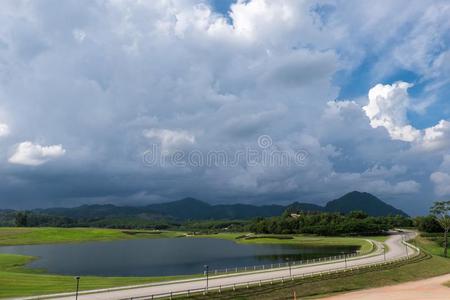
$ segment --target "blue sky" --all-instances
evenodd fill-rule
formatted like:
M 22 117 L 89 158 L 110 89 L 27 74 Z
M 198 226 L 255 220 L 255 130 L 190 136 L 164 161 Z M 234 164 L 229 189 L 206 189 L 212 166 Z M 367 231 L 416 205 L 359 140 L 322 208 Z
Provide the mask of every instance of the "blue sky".
M 339 1 L 253 0 L 236 2 L 225 0 L 143 1 L 102 1 L 86 6 L 76 0 L 68 0 L 55 6 L 54 0 L 20 1 L 2 1 L 0 16 L 0 191 L 4 197 L 0 202 L 0 208 L 23 208 L 105 203 L 136 205 L 173 200 L 189 196 L 215 203 L 245 202 L 259 204 L 301 201 L 322 204 L 353 190 L 370 192 L 413 215 L 426 213 L 433 200 L 450 198 L 450 4 L 446 1 Z M 286 154 L 288 163 L 276 165 L 266 160 L 268 152 Z M 207 164 L 209 155 L 219 153 L 227 158 L 227 164 Z M 254 150 L 260 157 L 238 156 Z
M 231 4 L 235 2 L 236 1 L 230 0 L 210 0 L 210 3 L 214 10 L 224 15 L 227 15 L 229 11 Z
M 383 52 L 379 53 L 368 53 L 363 61 L 354 69 L 349 72 L 336 73 L 335 82 L 341 88 L 338 99 L 350 99 L 366 95 L 368 90 L 374 85 L 379 82 L 389 83 L 397 81 L 406 81 L 416 84 L 410 91 L 410 96 L 420 98 L 425 94 L 424 89 L 426 82 L 422 82 L 420 74 L 415 73 L 413 69 L 391 68 L 390 73 L 380 78 L 375 78 L 371 72 L 373 68 L 379 61 L 383 59 Z M 450 114 L 450 109 L 446 109 L 446 99 L 450 88 L 444 88 L 436 93 L 436 100 L 428 109 L 429 113 L 425 115 L 412 112 L 408 112 L 408 116 L 412 124 L 416 127 L 422 129 L 432 126 L 440 120 L 449 118 Z M 214 10 L 228 18 L 228 14 L 230 11 L 230 6 L 237 1 L 234 0 L 209 0 L 211 5 Z M 319 14 L 326 23 L 337 7 L 333 5 L 327 4 L 319 4 L 312 9 Z M 450 41 L 447 35 L 442 41 L 441 48 L 446 49 Z M 403 27 L 403 34 L 412 28 L 411 24 L 406 23 Z M 227 19 L 231 22 L 233 20 Z

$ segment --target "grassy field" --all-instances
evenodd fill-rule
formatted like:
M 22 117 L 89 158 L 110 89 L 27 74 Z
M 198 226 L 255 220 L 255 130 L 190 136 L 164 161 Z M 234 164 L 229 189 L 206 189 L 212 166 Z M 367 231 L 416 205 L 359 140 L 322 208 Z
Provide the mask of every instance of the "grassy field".
M 106 241 L 126 239 L 166 237 L 176 237 L 185 236 L 184 232 L 163 232 L 139 231 L 124 231 L 113 229 L 73 228 L 68 229 L 60 228 L 0 228 L 0 246 L 32 244 L 65 243 L 73 243 L 91 241 Z M 29 269 L 23 266 L 36 258 L 20 255 L 0 254 L 0 298 L 46 294 L 73 291 L 75 283 L 74 277 L 49 274 Z M 310 236 L 255 236 L 251 239 L 243 239 L 241 233 L 224 233 L 211 235 L 198 235 L 194 237 L 229 239 L 239 243 L 268 244 L 285 244 L 325 246 L 330 245 L 361 246 L 361 250 L 367 252 L 371 251 L 371 244 L 359 238 L 329 238 Z M 83 276 L 79 289 L 84 290 L 122 286 L 193 277 L 194 276 L 148 277 L 105 277 Z M 376 237 L 381 241 L 384 237 Z
M 373 249 L 372 244 L 365 239 L 373 239 L 381 242 L 385 241 L 387 237 L 380 236 L 374 237 L 321 237 L 309 235 L 257 235 L 245 237 L 240 233 L 217 233 L 219 234 L 203 235 L 197 235 L 194 237 L 206 238 L 204 237 L 212 238 L 216 238 L 233 240 L 239 243 L 252 244 L 284 244 L 306 246 L 316 246 L 320 247 L 329 246 L 355 246 L 360 247 L 361 253 L 370 253 Z
M 165 231 L 126 230 L 108 229 L 84 228 L 13 228 L 0 227 L 0 246 L 39 244 L 66 243 L 73 243 L 91 241 L 106 241 L 141 238 L 169 238 L 186 236 L 185 232 Z M 371 244 L 364 240 L 368 238 L 383 241 L 386 237 L 320 237 L 308 235 L 256 235 L 248 237 L 240 233 L 217 233 L 219 234 L 199 235 L 191 236 L 198 238 L 215 238 L 231 240 L 241 243 L 252 244 L 285 244 L 313 246 L 356 246 L 361 247 L 361 252 L 371 252 Z
M 235 291 L 223 291 L 221 294 L 215 293 L 208 296 L 199 295 L 189 298 L 199 300 L 207 299 L 252 300 L 293 299 L 294 290 L 298 299 L 315 299 L 339 293 L 349 292 L 362 289 L 393 285 L 409 281 L 418 280 L 450 273 L 450 259 L 423 253 L 420 257 L 409 263 L 400 263 L 394 266 L 388 266 L 380 267 L 375 269 L 356 271 L 352 274 L 335 274 L 327 277 L 290 281 L 286 281 L 284 284 L 276 283 L 259 287 L 242 288 Z
M 22 267 L 27 263 L 34 259 L 33 257 L 19 255 L 5 254 L 0 254 L 0 298 L 37 295 L 64 292 L 73 291 L 75 286 L 75 281 L 73 276 L 64 276 L 47 274 L 34 270 L 29 269 Z M 80 290 L 84 290 L 122 286 L 147 283 L 167 280 L 171 280 L 187 278 L 192 276 L 151 277 L 106 277 L 82 276 L 80 283 Z
M 416 241 L 420 247 L 433 254 L 434 255 L 443 256 L 444 254 L 444 249 L 441 245 L 443 241 L 443 234 L 435 233 L 437 234 L 431 233 L 433 234 L 427 233 L 421 233 L 416 239 Z
M 0 227 L 0 246 L 39 244 L 68 243 L 73 243 L 91 241 L 106 241 L 142 238 L 152 238 L 171 237 L 184 236 L 184 233 L 168 231 L 164 232 L 155 231 L 135 230 L 100 229 L 92 228 L 27 228 L 5 227 Z

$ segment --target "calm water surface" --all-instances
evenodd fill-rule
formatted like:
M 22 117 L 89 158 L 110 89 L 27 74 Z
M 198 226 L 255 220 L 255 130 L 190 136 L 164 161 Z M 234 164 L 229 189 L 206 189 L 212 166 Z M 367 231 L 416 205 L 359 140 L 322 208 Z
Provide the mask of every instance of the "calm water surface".
M 71 275 L 126 276 L 148 276 L 181 275 L 201 273 L 205 264 L 209 265 L 211 269 L 217 269 L 258 265 L 285 262 L 286 258 L 297 260 L 335 255 L 344 252 L 351 253 L 356 251 L 357 247 L 303 247 L 288 245 L 252 245 L 240 244 L 227 240 L 203 238 L 162 238 L 158 239 L 129 240 L 105 242 L 93 242 L 74 244 L 33 245 L 0 247 L 0 253 L 10 253 L 35 256 L 40 257 L 27 266 L 31 268 L 44 269 L 51 273 Z

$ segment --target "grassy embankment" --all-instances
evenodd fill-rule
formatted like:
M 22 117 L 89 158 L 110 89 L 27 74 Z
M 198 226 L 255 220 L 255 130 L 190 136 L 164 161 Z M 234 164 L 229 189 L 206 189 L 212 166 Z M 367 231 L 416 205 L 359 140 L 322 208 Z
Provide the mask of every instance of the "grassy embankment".
M 422 248 L 434 255 L 440 256 L 444 256 L 443 239 L 444 241 L 443 234 L 444 233 L 421 233 L 416 239 L 417 243 L 419 243 Z
M 72 243 L 90 241 L 106 241 L 126 239 L 168 237 L 175 237 L 184 236 L 186 233 L 178 232 L 125 231 L 109 229 L 73 228 L 69 229 L 57 228 L 0 228 L 0 246 L 32 244 L 65 243 Z M 0 297 L 10 297 L 46 294 L 73 291 L 75 282 L 74 277 L 48 274 L 42 271 L 27 269 L 24 265 L 36 258 L 20 255 L 0 254 Z M 240 243 L 280 243 L 323 246 L 334 245 L 361 246 L 361 250 L 367 252 L 371 250 L 370 244 L 358 238 L 327 238 L 308 236 L 297 236 L 290 238 L 266 236 L 258 238 L 244 239 L 235 239 L 243 234 L 225 233 L 227 234 L 201 235 L 195 237 L 210 237 L 234 240 Z M 83 276 L 80 286 L 81 290 L 85 290 L 130 285 L 185 278 L 190 276 L 150 277 L 105 277 Z
M 73 243 L 91 241 L 106 241 L 141 238 L 154 238 L 183 236 L 185 234 L 178 232 L 166 232 L 138 230 L 126 230 L 106 229 L 84 228 L 7 228 L 0 228 L 0 246 L 21 245 L 43 244 L 66 243 Z
M 33 257 L 18 255 L 0 254 L 0 298 L 9 297 L 26 296 L 46 294 L 73 291 L 75 286 L 75 279 L 71 276 L 66 276 L 46 274 L 42 271 L 36 270 L 31 270 L 24 267 L 25 264 L 33 260 Z M 96 289 L 147 283 L 168 280 L 172 280 L 185 278 L 187 276 L 155 277 L 107 277 L 83 276 L 81 279 L 80 290 Z
M 422 233 L 421 235 L 417 237 L 416 242 L 424 249 L 430 253 L 434 255 L 440 256 L 444 257 L 444 249 L 442 245 L 444 238 L 442 233 Z M 446 286 L 450 287 L 450 282 L 449 282 L 445 284 Z M 450 268 L 448 272 L 449 274 L 450 272 Z M 450 260 L 450 257 L 447 259 Z
M 396 265 L 373 268 L 370 270 L 363 270 L 345 274 L 337 274 L 320 278 L 315 278 L 302 280 L 288 281 L 283 284 L 279 283 L 258 287 L 237 289 L 235 292 L 231 291 L 227 291 L 220 294 L 209 294 L 216 299 L 237 299 L 241 300 L 266 299 L 292 299 L 294 292 L 299 299 L 310 299 L 319 298 L 335 294 L 370 288 L 399 284 L 404 282 L 423 279 L 450 273 L 450 258 L 446 258 L 432 253 L 441 254 L 443 250 L 434 241 L 430 241 L 421 235 L 413 242 L 424 250 L 421 256 L 410 262 L 396 264 Z M 197 295 L 192 299 L 207 299 L 207 297 L 201 295 Z M 450 283 L 445 284 L 450 287 Z
M 199 235 L 193 236 L 200 238 L 216 238 L 232 240 L 236 241 L 237 243 L 252 244 L 283 244 L 290 245 L 313 246 L 321 247 L 332 246 L 355 246 L 360 247 L 361 254 L 370 253 L 373 249 L 372 244 L 366 241 L 366 239 L 371 239 L 383 242 L 387 238 L 382 236 L 372 237 L 321 237 L 310 235 L 253 235 L 245 236 L 240 233 L 217 233 L 219 234 Z

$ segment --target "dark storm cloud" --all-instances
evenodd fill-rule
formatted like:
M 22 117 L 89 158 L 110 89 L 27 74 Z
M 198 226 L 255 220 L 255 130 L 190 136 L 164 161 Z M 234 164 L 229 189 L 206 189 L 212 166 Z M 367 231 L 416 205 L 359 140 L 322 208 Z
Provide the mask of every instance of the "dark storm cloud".
M 421 134 L 421 140 L 407 142 L 393 139 L 390 131 L 398 129 L 390 126 L 374 128 L 362 107 L 369 102 L 366 94 L 353 101 L 334 102 L 340 93 L 335 78 L 336 74 L 352 73 L 368 51 L 376 51 L 389 62 L 380 61 L 373 76 L 381 81 L 388 68 L 400 64 L 413 66 L 424 78 L 433 78 L 430 74 L 445 71 L 445 65 L 438 59 L 431 69 L 423 68 L 421 63 L 425 56 L 415 55 L 412 62 L 401 61 L 393 52 L 412 47 L 391 37 L 382 37 L 385 32 L 404 33 L 405 29 L 392 17 L 399 5 L 387 1 L 376 15 L 367 5 L 359 4 L 355 8 L 342 4 L 329 11 L 325 22 L 314 1 L 246 1 L 231 6 L 231 12 L 226 18 L 209 7 L 208 1 L 53 1 L 3 1 L 0 13 L 0 121 L 1 207 L 23 207 L 70 206 L 88 203 L 142 204 L 191 196 L 214 202 L 249 202 L 256 203 L 287 202 L 297 200 L 322 202 L 354 189 L 372 192 L 414 213 L 424 211 L 439 189 L 450 170 L 442 160 L 447 153 L 441 146 L 447 138 L 447 123 Z M 271 149 L 292 154 L 302 150 L 309 155 L 304 163 L 279 166 L 244 161 L 232 166 L 186 165 L 182 167 L 170 165 L 145 165 L 144 154 L 156 144 L 166 157 L 178 152 L 207 154 L 216 151 L 224 151 L 230 155 L 258 147 L 258 136 L 267 135 L 271 138 Z M 429 15 L 441 13 L 428 3 L 414 2 L 401 17 L 413 21 L 427 6 Z M 411 30 L 423 35 L 423 52 L 434 44 L 426 38 L 426 20 L 420 20 L 424 25 Z M 386 50 L 370 48 L 374 36 L 393 42 Z M 446 28 L 448 21 L 438 16 L 435 26 Z M 376 102 L 388 117 L 391 111 Z M 353 28 L 360 28 L 364 35 L 354 32 Z

